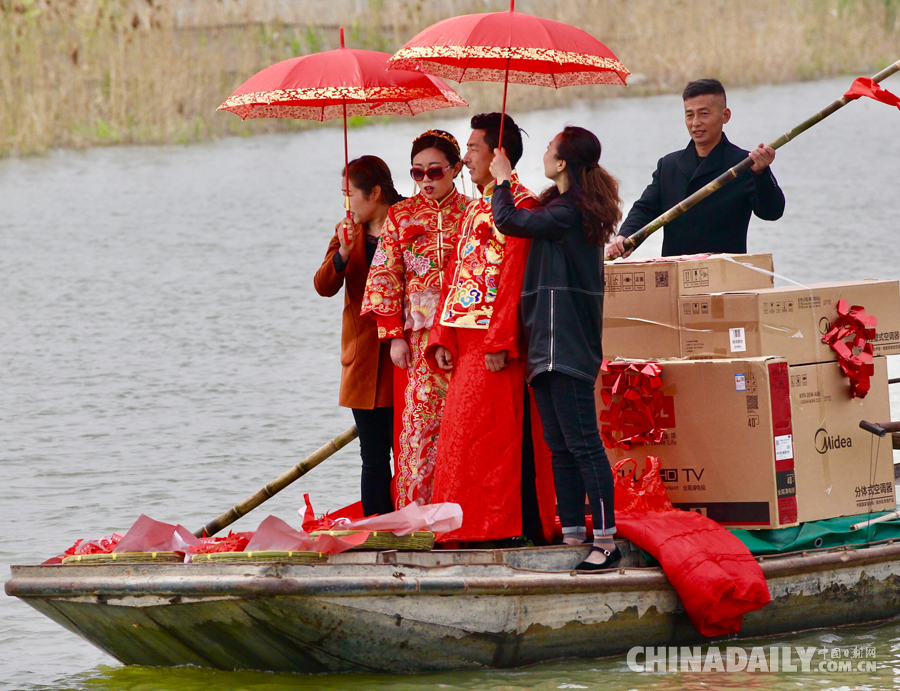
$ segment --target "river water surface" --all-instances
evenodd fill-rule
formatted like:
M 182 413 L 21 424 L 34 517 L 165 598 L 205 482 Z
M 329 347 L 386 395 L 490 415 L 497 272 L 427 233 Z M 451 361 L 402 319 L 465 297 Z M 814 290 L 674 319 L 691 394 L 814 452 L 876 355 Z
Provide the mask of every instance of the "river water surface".
M 40 158 L 0 161 L 0 466 L 5 487 L 0 500 L 0 567 L 42 561 L 81 539 L 126 530 L 140 513 L 195 529 L 244 498 L 352 423 L 350 412 L 337 406 L 341 299 L 317 297 L 311 282 L 341 212 L 340 179 L 342 148 L 339 128 L 324 128 L 296 134 L 225 140 L 186 148 L 115 148 L 53 153 Z M 628 670 L 624 658 L 551 662 L 522 670 L 381 677 L 353 675 L 315 676 L 126 668 L 17 600 L 0 595 L 0 689 L 254 690 L 287 689 L 461 689 L 892 688 L 900 676 L 900 625 L 894 623 L 798 634 L 765 641 L 764 645 L 877 646 L 876 673 L 638 674 Z M 776 272 L 799 282 L 900 277 L 900 169 L 900 112 L 865 99 L 851 104 L 779 151 L 773 168 L 787 196 L 786 216 L 778 223 L 751 222 L 750 251 L 773 252 Z M 567 123 L 595 130 L 605 147 L 602 162 L 620 181 L 627 208 L 641 194 L 660 156 L 687 144 L 679 96 L 614 100 L 518 117 L 529 135 L 520 172 L 527 186 L 543 189 L 541 156 L 548 140 Z M 843 94 L 850 79 L 732 91 L 728 99 L 735 116 L 725 129 L 732 140 L 745 148 L 773 139 Z M 234 527 L 252 531 L 269 512 L 294 522 L 306 491 L 320 512 L 357 500 L 359 457 L 354 443 Z M 389 162 L 405 194 L 411 193 L 406 152 L 413 137 L 430 126 L 445 127 L 465 142 L 469 113 L 458 110 L 435 122 L 408 119 L 351 131 L 351 156 L 374 153 Z M 638 254 L 657 255 L 662 238 L 651 238 Z M 900 376 L 900 362 L 891 359 L 891 375 Z

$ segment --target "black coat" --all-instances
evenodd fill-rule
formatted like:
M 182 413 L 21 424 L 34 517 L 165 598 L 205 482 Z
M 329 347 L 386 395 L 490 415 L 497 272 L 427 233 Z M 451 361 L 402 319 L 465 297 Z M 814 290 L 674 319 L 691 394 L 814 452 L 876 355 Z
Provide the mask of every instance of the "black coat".
M 664 227 L 663 256 L 704 253 L 747 253 L 747 231 L 751 213 L 764 220 L 777 220 L 783 215 L 785 200 L 770 167 L 758 175 L 748 170 Z M 698 158 L 693 140 L 684 150 L 672 153 L 660 159 L 651 183 L 633 206 L 617 234 L 629 236 L 747 157 L 748 152 L 730 143 L 723 133 L 721 141 L 697 167 Z
M 526 265 L 521 294 L 521 314 L 527 342 L 526 376 L 529 383 L 540 372 L 556 371 L 594 383 L 598 375 L 602 357 L 603 249 L 588 243 L 583 230 L 581 214 L 566 193 L 562 194 L 545 206 L 530 210 L 516 209 L 510 189 L 504 185 L 496 188 L 492 198 L 492 212 L 495 225 L 504 235 L 533 239 Z

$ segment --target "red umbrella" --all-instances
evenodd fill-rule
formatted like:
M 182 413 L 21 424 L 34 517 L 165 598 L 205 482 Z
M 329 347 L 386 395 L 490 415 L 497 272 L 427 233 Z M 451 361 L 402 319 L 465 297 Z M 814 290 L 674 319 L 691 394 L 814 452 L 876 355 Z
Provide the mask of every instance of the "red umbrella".
M 243 118 L 294 118 L 321 121 L 343 117 L 345 172 L 348 166 L 347 116 L 398 115 L 411 115 L 442 108 L 468 105 L 457 93 L 439 78 L 425 74 L 415 68 L 411 71 L 387 71 L 388 53 L 345 48 L 344 33 L 340 28 L 340 49 L 289 59 L 267 67 L 249 79 L 230 96 L 218 109 L 232 112 Z M 349 218 L 349 196 L 345 200 Z
M 466 15 L 443 20 L 425 29 L 413 38 L 391 58 L 389 68 L 405 70 L 415 69 L 455 81 L 504 81 L 503 111 L 505 115 L 508 82 L 555 87 L 592 84 L 625 85 L 629 71 L 605 45 L 583 30 L 564 23 L 515 12 L 514 0 L 510 0 L 510 11 Z

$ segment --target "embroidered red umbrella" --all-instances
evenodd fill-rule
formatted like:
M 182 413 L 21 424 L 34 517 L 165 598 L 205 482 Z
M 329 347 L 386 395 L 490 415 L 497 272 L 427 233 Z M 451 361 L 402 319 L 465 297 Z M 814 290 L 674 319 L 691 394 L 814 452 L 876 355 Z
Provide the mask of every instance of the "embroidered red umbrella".
M 431 110 L 468 105 L 455 91 L 439 78 L 424 73 L 415 68 L 411 71 L 386 70 L 390 53 L 345 48 L 344 31 L 340 28 L 340 49 L 289 59 L 267 67 L 249 79 L 234 92 L 218 109 L 233 112 L 243 119 L 262 118 L 292 118 L 322 121 L 343 117 L 345 172 L 348 166 L 347 116 L 414 115 Z M 349 197 L 345 197 L 345 205 L 349 213 Z
M 415 69 L 458 82 L 473 81 L 504 82 L 503 109 L 505 115 L 508 82 L 558 88 L 573 85 L 602 84 L 625 85 L 630 72 L 604 44 L 583 30 L 561 22 L 515 12 L 515 0 L 510 0 L 510 11 L 466 15 L 443 20 L 421 31 L 391 58 L 389 69 Z

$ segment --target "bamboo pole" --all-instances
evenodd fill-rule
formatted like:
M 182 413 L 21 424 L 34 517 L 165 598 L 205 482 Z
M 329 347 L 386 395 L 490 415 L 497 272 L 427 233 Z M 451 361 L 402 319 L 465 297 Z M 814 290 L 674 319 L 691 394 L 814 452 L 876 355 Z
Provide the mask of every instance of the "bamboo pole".
M 752 166 L 752 161 L 749 157 L 722 174 L 702 188 L 624 240 L 625 251 L 636 248 L 646 240 L 652 233 L 676 219 L 692 207 L 740 175 Z M 843 96 L 777 139 L 769 145 L 774 149 L 779 148 L 853 100 Z M 877 83 L 897 72 L 900 71 L 900 59 L 871 78 Z
M 854 524 L 850 526 L 850 530 L 853 531 L 878 523 L 894 520 L 900 518 L 900 511 L 895 511 L 879 517 Z
M 311 454 L 298 464 L 199 530 L 193 532 L 196 537 L 212 536 L 263 503 L 358 437 L 358 429 L 352 426 Z

